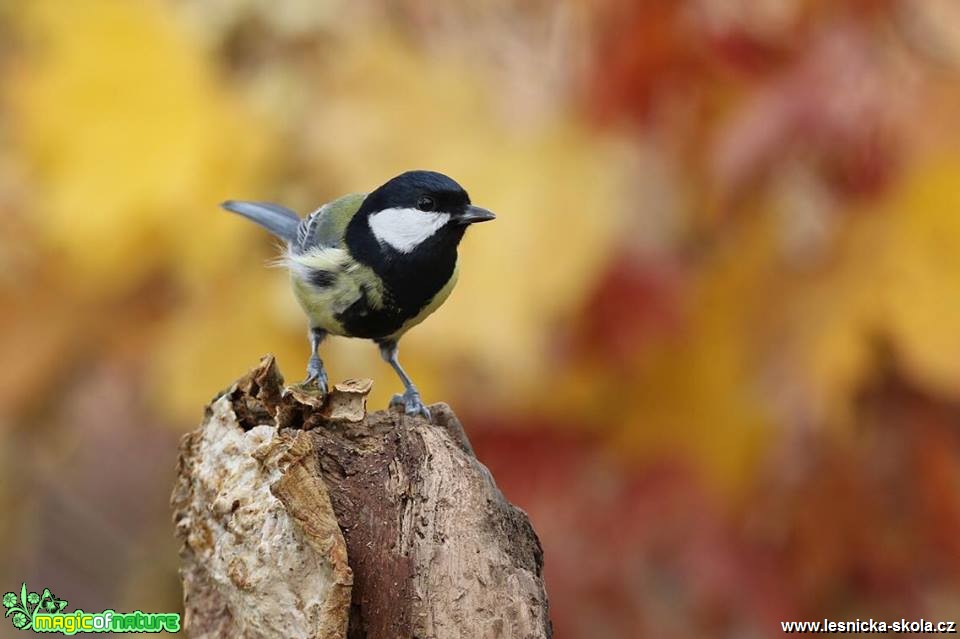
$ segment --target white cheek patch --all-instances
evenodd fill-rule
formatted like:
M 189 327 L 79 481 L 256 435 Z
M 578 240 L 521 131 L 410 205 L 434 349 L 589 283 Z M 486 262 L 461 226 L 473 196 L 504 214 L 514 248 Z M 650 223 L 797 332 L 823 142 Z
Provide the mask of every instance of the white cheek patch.
M 379 242 L 386 244 L 403 253 L 408 253 L 443 227 L 451 219 L 448 213 L 426 212 L 412 208 L 393 208 L 383 210 L 369 216 L 369 225 L 374 235 Z

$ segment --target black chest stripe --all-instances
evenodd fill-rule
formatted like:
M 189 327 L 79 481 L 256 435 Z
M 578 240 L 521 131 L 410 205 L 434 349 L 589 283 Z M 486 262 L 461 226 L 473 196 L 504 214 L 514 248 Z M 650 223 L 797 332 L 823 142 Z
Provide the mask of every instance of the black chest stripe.
M 336 316 L 350 336 L 374 339 L 387 336 L 399 329 L 407 318 L 400 308 L 386 300 L 384 305 L 379 308 L 373 308 L 370 303 L 367 290 L 364 286 L 358 299 L 341 313 Z

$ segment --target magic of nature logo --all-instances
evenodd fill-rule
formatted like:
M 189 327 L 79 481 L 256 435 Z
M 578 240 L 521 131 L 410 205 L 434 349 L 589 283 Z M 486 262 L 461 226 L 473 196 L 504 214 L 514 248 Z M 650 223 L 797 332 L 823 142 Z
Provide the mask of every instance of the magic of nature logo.
M 71 635 L 81 632 L 161 632 L 178 633 L 181 627 L 179 613 L 146 613 L 139 611 L 120 613 L 110 610 L 94 613 L 88 613 L 81 610 L 64 612 L 68 602 L 55 596 L 49 589 L 45 588 L 41 593 L 29 591 L 23 582 L 19 593 L 8 592 L 3 595 L 2 601 L 5 613 L 15 628 L 40 633 L 50 632 Z

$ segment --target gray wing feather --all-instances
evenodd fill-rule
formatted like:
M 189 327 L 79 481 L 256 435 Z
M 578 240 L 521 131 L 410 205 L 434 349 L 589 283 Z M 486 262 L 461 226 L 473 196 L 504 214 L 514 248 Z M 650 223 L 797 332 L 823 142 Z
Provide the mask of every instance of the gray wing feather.
M 316 239 L 317 229 L 323 216 L 324 210 L 322 207 L 309 215 L 301 221 L 297 229 L 296 241 L 293 246 L 296 252 L 302 253 L 316 245 Z
M 340 239 L 336 233 L 330 213 L 331 205 L 325 204 L 302 220 L 298 227 L 296 240 L 293 246 L 296 252 L 303 253 L 313 248 L 320 247 L 335 248 L 340 245 Z
M 301 224 L 301 218 L 291 210 L 276 204 L 263 202 L 253 202 L 228 200 L 221 204 L 222 208 L 243 216 L 262 226 L 278 237 L 290 243 L 298 242 L 298 228 Z

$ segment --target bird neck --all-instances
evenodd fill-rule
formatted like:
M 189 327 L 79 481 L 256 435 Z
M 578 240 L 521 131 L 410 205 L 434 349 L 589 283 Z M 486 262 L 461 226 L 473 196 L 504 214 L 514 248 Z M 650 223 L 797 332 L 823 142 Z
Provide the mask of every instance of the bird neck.
M 369 225 L 366 215 L 356 215 L 348 226 L 345 238 L 346 245 L 352 257 L 359 262 L 371 268 L 383 281 L 390 295 L 398 305 L 409 311 L 418 311 L 430 301 L 447 283 L 452 276 L 457 263 L 457 247 L 464 234 L 465 227 L 449 226 L 444 227 L 408 252 L 402 252 L 380 242 L 374 235 Z

